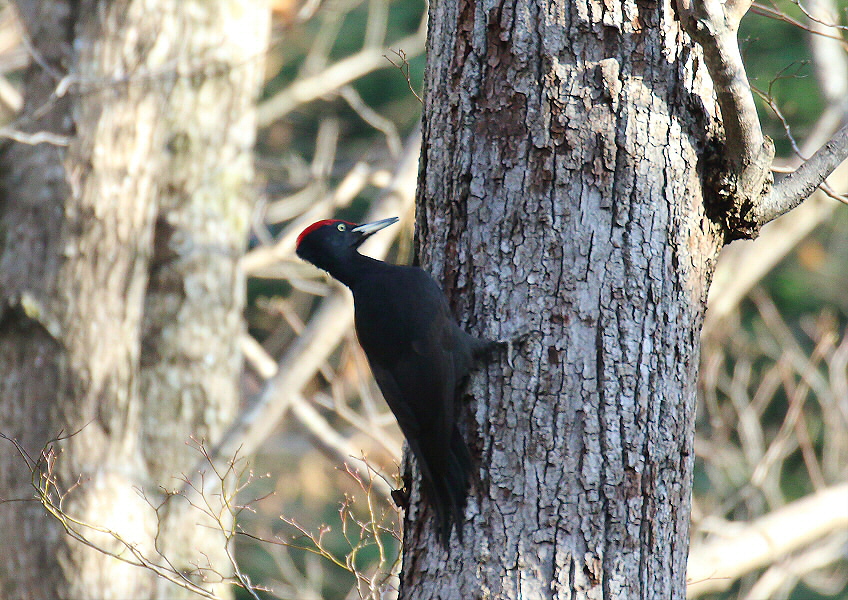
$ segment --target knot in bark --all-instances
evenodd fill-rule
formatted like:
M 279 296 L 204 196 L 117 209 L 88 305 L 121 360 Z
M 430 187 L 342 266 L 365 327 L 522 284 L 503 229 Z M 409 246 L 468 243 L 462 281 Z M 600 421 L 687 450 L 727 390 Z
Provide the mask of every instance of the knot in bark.
M 705 161 L 704 183 L 705 203 L 708 217 L 720 224 L 724 230 L 726 243 L 739 239 L 755 239 L 758 235 L 762 223 L 757 209 L 770 192 L 774 182 L 773 174 L 770 167 L 774 154 L 774 148 L 772 140 L 766 137 L 760 152 L 756 155 L 755 160 L 747 164 L 740 164 L 738 160 L 726 155 L 724 143 L 716 144 L 709 152 Z

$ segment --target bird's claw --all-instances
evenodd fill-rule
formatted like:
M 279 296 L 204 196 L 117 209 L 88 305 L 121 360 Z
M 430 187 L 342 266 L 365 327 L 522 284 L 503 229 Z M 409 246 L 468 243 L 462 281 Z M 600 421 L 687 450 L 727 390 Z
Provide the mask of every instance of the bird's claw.
M 513 332 L 507 339 L 507 344 L 520 344 L 532 337 L 540 340 L 544 335 L 542 331 L 533 327 L 528 325 Z
M 510 368 L 514 370 L 513 358 L 515 345 L 523 345 L 530 337 L 540 339 L 544 335 L 542 331 L 535 329 L 531 326 L 526 326 L 515 331 L 504 340 L 500 341 L 500 344 L 506 347 L 507 361 Z

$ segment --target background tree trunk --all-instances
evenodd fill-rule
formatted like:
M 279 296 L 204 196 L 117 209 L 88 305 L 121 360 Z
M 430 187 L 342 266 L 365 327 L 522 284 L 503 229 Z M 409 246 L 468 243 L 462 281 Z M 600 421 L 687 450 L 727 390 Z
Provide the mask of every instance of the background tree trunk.
M 465 543 L 442 552 L 430 525 L 420 526 L 418 504 L 408 513 L 401 598 L 684 598 L 693 454 L 694 413 L 700 332 L 708 284 L 722 237 L 705 212 L 698 170 L 713 107 L 689 41 L 682 35 L 669 3 L 523 2 L 508 4 L 460 1 L 431 3 L 416 244 L 421 263 L 441 281 L 463 323 L 474 333 L 501 339 L 528 325 L 544 335 L 523 345 L 510 368 L 504 355 L 472 380 L 466 434 L 480 463 L 480 477 L 469 503 Z
M 68 145 L 11 143 L 3 149 L 0 207 L 0 397 L 3 433 L 18 440 L 34 456 L 57 434 L 78 432 L 62 442 L 56 469 L 66 487 L 80 478 L 81 485 L 68 496 L 65 510 L 77 519 L 113 530 L 152 558 L 163 552 L 178 570 L 192 573 L 209 558 L 217 571 L 228 573 L 220 533 L 203 525 L 200 515 L 173 501 L 157 515 L 137 490 L 159 503 L 158 485 L 172 490 L 200 457 L 187 443 L 190 436 L 214 443 L 237 407 L 244 284 L 237 263 L 245 244 L 250 208 L 255 93 L 261 80 L 268 25 L 264 2 L 194 0 L 46 2 L 23 0 L 18 5 L 35 58 L 28 73 L 24 114 L 30 116 L 26 129 L 67 136 Z M 143 569 L 131 567 L 71 540 L 35 501 L 0 504 L 0 527 L 8 543 L 0 544 L 0 582 L 3 598 L 178 598 L 185 593 Z M 31 497 L 30 475 L 12 446 L 0 448 L 0 488 L 5 499 Z M 93 536 L 92 541 L 116 552 L 121 548 L 111 536 Z

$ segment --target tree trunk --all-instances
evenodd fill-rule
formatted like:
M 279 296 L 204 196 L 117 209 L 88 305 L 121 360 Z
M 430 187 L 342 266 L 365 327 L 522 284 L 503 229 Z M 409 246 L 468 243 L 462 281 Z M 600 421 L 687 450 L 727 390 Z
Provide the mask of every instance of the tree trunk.
M 182 0 L 19 1 L 18 6 L 35 57 L 26 77 L 26 129 L 68 137 L 67 145 L 13 143 L 2 150 L 0 207 L 0 430 L 35 456 L 50 439 L 65 434 L 54 469 L 63 488 L 81 482 L 65 499 L 64 510 L 76 520 L 109 529 L 148 558 L 163 565 L 159 552 L 192 581 L 200 582 L 197 566 L 212 561 L 215 570 L 228 574 L 221 535 L 196 512 L 185 513 L 185 503 L 170 501 L 157 513 L 149 504 L 162 502 L 159 486 L 172 490 L 200 458 L 188 437 L 213 443 L 237 409 L 244 283 L 237 264 L 245 243 L 250 207 L 255 94 L 260 82 L 268 25 L 267 7 L 261 2 Z M 133 567 L 71 539 L 36 501 L 0 504 L 0 531 L 19 544 L 0 543 L 0 584 L 3 598 L 181 598 L 189 594 L 157 577 L 149 570 Z M 4 499 L 33 497 L 28 470 L 11 445 L 0 446 L 0 489 Z M 133 558 L 116 536 L 78 527 L 99 548 Z
M 479 476 L 469 502 L 464 545 L 454 541 L 449 554 L 439 549 L 429 517 L 421 520 L 417 502 L 407 514 L 401 599 L 456 598 L 683 599 L 685 595 L 699 336 L 710 275 L 722 240 L 719 227 L 707 219 L 698 172 L 714 108 L 689 40 L 681 32 L 669 3 L 539 1 L 508 4 L 463 1 L 431 3 L 416 244 L 421 264 L 441 280 L 457 314 L 470 332 L 501 340 L 528 326 L 542 333 L 518 347 L 510 362 L 504 353 L 471 380 L 465 433 L 479 462 Z

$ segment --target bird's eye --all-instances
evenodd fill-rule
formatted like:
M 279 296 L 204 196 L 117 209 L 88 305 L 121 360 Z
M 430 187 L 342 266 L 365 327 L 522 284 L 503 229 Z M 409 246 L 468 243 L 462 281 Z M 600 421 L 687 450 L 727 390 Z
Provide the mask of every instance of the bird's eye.
M 344 223 L 340 223 L 337 225 L 337 229 L 342 232 L 346 230 L 346 226 Z

